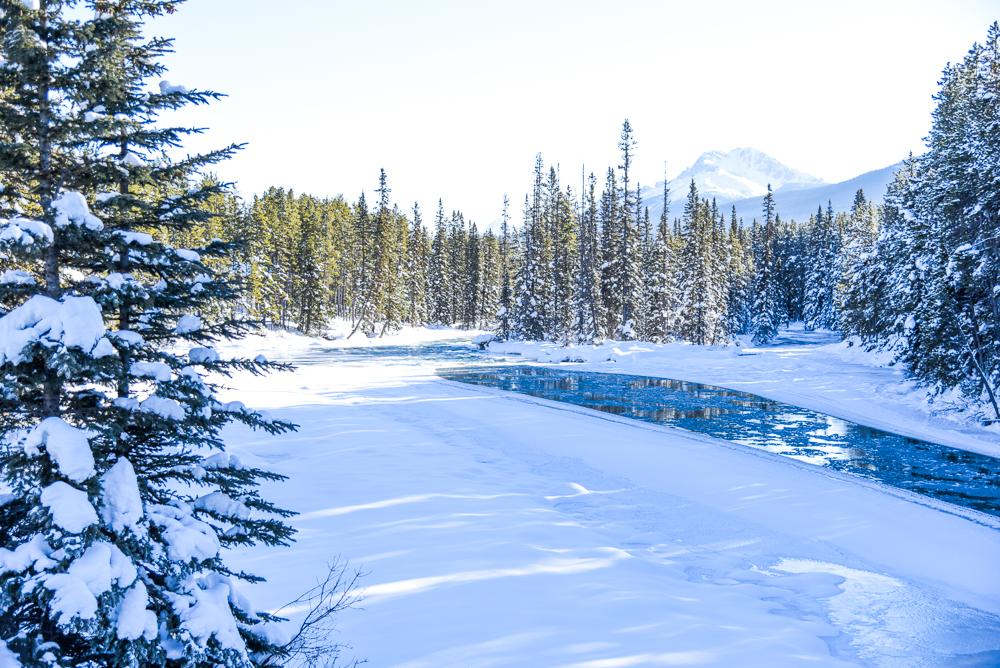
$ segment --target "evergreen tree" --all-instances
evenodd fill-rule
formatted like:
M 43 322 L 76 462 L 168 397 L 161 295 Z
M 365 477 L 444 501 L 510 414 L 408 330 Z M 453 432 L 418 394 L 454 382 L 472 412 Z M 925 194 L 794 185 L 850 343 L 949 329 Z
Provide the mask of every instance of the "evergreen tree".
M 641 251 L 639 235 L 639 229 L 641 225 L 641 198 L 637 189 L 633 192 L 629 187 L 630 178 L 629 173 L 634 159 L 637 145 L 628 118 L 623 123 L 619 148 L 622 153 L 622 164 L 618 166 L 622 173 L 622 201 L 618 212 L 621 217 L 619 228 L 621 239 L 619 250 L 620 256 L 618 263 L 618 286 L 621 302 L 621 319 L 613 337 L 622 340 L 630 340 L 635 338 L 642 294 L 641 261 Z
M 753 293 L 753 303 L 752 307 L 753 321 L 752 329 L 755 343 L 760 344 L 767 343 L 775 337 L 782 322 L 782 310 L 779 280 L 780 259 L 776 253 L 776 223 L 773 194 L 769 183 L 768 190 L 763 202 L 763 210 L 765 221 L 764 227 L 755 226 L 754 264 L 756 268 L 756 275 Z
M 604 321 L 600 289 L 600 273 L 601 257 L 600 252 L 599 219 L 596 195 L 596 178 L 592 173 L 587 182 L 586 191 L 578 220 L 579 228 L 578 235 L 580 246 L 576 301 L 577 314 L 576 338 L 579 343 L 594 343 L 600 336 L 600 324 Z
M 0 126 L 0 167 L 5 179 L 3 252 L 13 266 L 0 285 L 5 314 L 0 318 L 3 436 L 0 464 L 5 488 L 13 493 L 0 504 L 0 545 L 5 553 L 0 581 L 0 639 L 22 666 L 251 666 L 253 654 L 281 652 L 257 631 L 270 615 L 254 612 L 235 584 L 258 579 L 226 568 L 221 547 L 286 544 L 292 532 L 280 519 L 288 514 L 259 496 L 256 482 L 281 478 L 226 455 L 219 431 L 232 420 L 277 434 L 293 427 L 234 403 L 220 404 L 208 373 L 225 375 L 238 368 L 260 373 L 271 365 L 262 360 L 223 360 L 208 346 L 218 338 L 239 335 L 244 326 L 228 317 L 209 321 L 202 310 L 212 303 L 236 300 L 235 289 L 211 269 L 209 258 L 221 261 L 233 246 L 216 240 L 192 250 L 163 242 L 167 230 L 181 231 L 208 224 L 207 203 L 224 192 L 220 184 L 195 180 L 196 172 L 230 156 L 236 146 L 174 162 L 161 155 L 192 130 L 159 126 L 154 121 L 163 111 L 211 101 L 218 95 L 163 83 L 151 94 L 143 89 L 164 70 L 159 61 L 171 41 L 142 37 L 142 22 L 179 4 L 120 0 L 87 20 L 70 15 L 73 4 L 40 1 L 40 9 L 0 0 L 2 46 Z
M 513 294 L 511 258 L 512 251 L 511 244 L 511 232 L 509 222 L 509 199 L 505 193 L 503 202 L 502 219 L 502 236 L 500 244 L 500 260 L 501 282 L 499 300 L 499 308 L 496 314 L 498 326 L 495 336 L 500 341 L 505 341 L 511 338 L 513 329 L 512 324 L 514 298 Z
M 874 264 L 878 264 L 876 242 L 879 232 L 879 218 L 876 206 L 867 200 L 860 188 L 856 194 L 844 236 L 843 248 L 838 261 L 839 284 L 837 293 L 841 332 L 846 336 L 857 335 L 867 339 L 880 330 L 878 311 L 882 305 L 882 296 L 875 288 L 876 279 L 871 274 Z
M 439 206 L 435 221 L 435 232 L 432 244 L 429 273 L 429 283 L 431 296 L 429 300 L 430 320 L 439 325 L 452 325 L 451 312 L 451 262 L 449 249 L 447 225 L 442 201 L 439 198 Z
M 663 207 L 655 239 L 649 246 L 646 274 L 648 278 L 648 301 L 649 315 L 646 331 L 649 341 L 664 343 L 671 341 L 674 331 L 678 305 L 678 287 L 676 283 L 676 250 L 669 223 L 669 192 L 668 181 L 664 176 Z
M 724 330 L 724 293 L 719 278 L 721 267 L 714 238 L 715 232 L 712 210 L 707 201 L 699 200 L 695 184 L 692 179 L 684 212 L 684 244 L 681 256 L 683 303 L 680 327 L 681 334 L 687 340 L 700 345 L 713 345 L 723 343 L 728 335 Z
M 752 333 L 753 328 L 752 301 L 752 284 L 754 276 L 753 256 L 749 237 L 738 221 L 735 206 L 733 206 L 728 237 L 729 254 L 727 268 L 727 288 L 726 331 L 732 335 L 744 335 Z
M 427 306 L 427 271 L 429 260 L 429 251 L 427 233 L 423 225 L 419 204 L 415 201 L 412 210 L 413 218 L 407 245 L 407 260 L 408 298 L 409 310 L 407 319 L 411 326 L 416 327 L 426 324 L 428 319 Z
M 989 406 L 990 418 L 1000 419 L 997 385 L 1000 375 L 1000 310 L 996 286 L 1000 284 L 1000 196 L 996 187 L 1000 174 L 1000 24 L 991 25 L 984 45 L 975 44 L 963 60 L 944 69 L 926 154 L 906 162 L 890 188 L 883 213 L 886 230 L 876 240 L 877 263 L 871 262 L 861 278 L 883 292 L 886 313 L 867 312 L 861 322 L 872 327 L 887 323 L 886 333 L 867 336 L 872 343 L 897 350 L 897 359 L 937 394 L 958 387 L 966 396 Z
M 839 316 L 836 307 L 837 261 L 840 251 L 840 240 L 835 227 L 831 202 L 825 215 L 821 205 L 809 229 L 809 252 L 810 264 L 806 278 L 806 288 L 804 310 L 804 321 L 807 329 L 825 328 L 836 329 L 839 323 Z
M 602 337 L 611 338 L 621 329 L 620 317 L 623 310 L 624 289 L 622 285 L 622 277 L 624 270 L 624 250 L 622 244 L 624 233 L 622 229 L 623 217 L 620 212 L 621 198 L 614 169 L 608 168 L 605 187 L 602 193 L 600 205 L 601 251 L 602 262 L 600 267 L 601 277 L 602 314 L 604 318 L 602 325 Z

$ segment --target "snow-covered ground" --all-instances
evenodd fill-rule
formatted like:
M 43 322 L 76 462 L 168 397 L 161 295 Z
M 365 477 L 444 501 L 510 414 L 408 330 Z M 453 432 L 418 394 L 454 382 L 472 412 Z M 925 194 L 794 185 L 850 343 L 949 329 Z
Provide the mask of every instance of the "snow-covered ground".
M 234 427 L 226 433 L 232 451 L 291 478 L 266 487 L 265 495 L 302 514 L 292 520 L 299 533 L 292 548 L 256 549 L 235 554 L 234 565 L 266 576 L 268 583 L 251 588 L 253 602 L 263 609 L 275 609 L 314 584 L 337 554 L 366 572 L 364 609 L 341 613 L 338 639 L 373 666 L 573 666 L 595 668 L 658 665 L 773 666 L 958 666 L 1000 664 L 1000 520 L 708 437 L 514 394 L 444 381 L 433 374 L 435 361 L 385 364 L 376 347 L 471 335 L 443 331 L 410 331 L 404 338 L 361 345 L 376 346 L 371 356 L 353 356 L 331 351 L 328 362 L 303 365 L 294 373 L 233 379 L 233 397 L 303 426 L 297 434 L 270 437 Z M 995 445 L 993 434 L 956 428 L 916 407 L 890 400 L 894 371 L 847 362 L 837 351 L 777 346 L 739 358 L 734 351 L 699 351 L 665 357 L 622 348 L 616 362 L 592 362 L 594 369 L 667 376 L 736 388 L 937 440 L 948 437 L 970 445 Z M 268 335 L 238 344 L 255 356 L 303 358 L 333 345 L 300 337 Z
M 954 409 L 962 403 L 943 397 L 931 404 L 926 390 L 905 376 L 902 369 L 891 366 L 892 354 L 867 353 L 861 347 L 840 341 L 839 333 L 824 331 L 806 332 L 798 322 L 767 346 L 714 348 L 677 344 L 660 345 L 634 342 L 610 342 L 596 346 L 560 346 L 548 343 L 491 343 L 491 351 L 512 354 L 545 364 L 580 360 L 573 368 L 670 378 L 740 390 L 907 436 L 1000 457 L 1000 422 L 984 428 L 966 412 Z

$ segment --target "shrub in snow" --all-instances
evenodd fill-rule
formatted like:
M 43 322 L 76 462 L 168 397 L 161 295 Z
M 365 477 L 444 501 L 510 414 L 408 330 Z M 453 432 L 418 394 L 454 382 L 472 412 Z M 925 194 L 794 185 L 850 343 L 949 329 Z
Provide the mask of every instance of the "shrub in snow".
M 265 360 L 223 360 L 209 345 L 218 338 L 240 334 L 245 326 L 217 314 L 239 295 L 203 260 L 224 257 L 231 247 L 219 240 L 199 249 L 173 248 L 154 232 L 165 227 L 178 233 L 207 222 L 204 203 L 223 191 L 217 183 L 191 187 L 195 171 L 228 156 L 234 147 L 177 163 L 138 159 L 177 143 L 184 131 L 155 127 L 157 113 L 191 102 L 207 102 L 217 95 L 168 85 L 146 94 L 163 70 L 156 62 L 165 45 L 141 37 L 141 22 L 174 7 L 171 3 L 119 0 L 91 18 L 64 14 L 75 3 L 22 3 L 0 0 L 0 88 L 6 91 L 0 111 L 0 133 L 10 142 L 0 156 L 6 186 L 0 193 L 0 255 L 12 266 L 0 278 L 0 533 L 0 666 L 252 666 L 260 656 L 279 663 L 285 650 L 274 643 L 273 616 L 256 611 L 237 589 L 237 581 L 256 581 L 253 575 L 231 572 L 224 563 L 225 547 L 287 544 L 293 531 L 281 521 L 289 515 L 258 495 L 258 482 L 281 478 L 225 454 L 219 431 L 231 420 L 275 434 L 294 428 L 235 402 L 220 404 L 207 372 L 225 375 L 235 368 L 261 373 L 276 366 Z M 180 342 L 191 354 L 173 354 Z

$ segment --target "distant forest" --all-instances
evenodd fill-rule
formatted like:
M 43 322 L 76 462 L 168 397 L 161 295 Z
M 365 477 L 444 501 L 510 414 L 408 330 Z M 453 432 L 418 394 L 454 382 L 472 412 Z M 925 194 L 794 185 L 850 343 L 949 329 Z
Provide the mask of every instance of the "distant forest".
M 939 391 L 957 389 L 991 403 L 1000 418 L 994 391 L 1000 371 L 1000 235 L 1000 60 L 997 24 L 992 25 L 985 46 L 975 45 L 963 61 L 945 69 L 926 154 L 906 159 L 880 206 L 858 191 L 850 211 L 835 211 L 824 201 L 805 222 L 779 218 L 771 191 L 762 200 L 760 218 L 745 222 L 699 195 L 692 181 L 682 211 L 670 211 L 665 189 L 663 215 L 651 221 L 632 171 L 637 141 L 627 119 L 620 135 L 621 164 L 599 178 L 592 172 L 580 193 L 561 181 L 559 171 L 535 157 L 533 190 L 525 196 L 517 228 L 506 195 L 502 207 L 503 230 L 482 232 L 458 210 L 448 213 L 440 200 L 428 226 L 417 203 L 405 211 L 392 202 L 386 174 L 382 172 L 372 200 L 321 199 L 273 187 L 247 203 L 231 192 L 218 195 L 212 206 L 216 219 L 172 243 L 193 248 L 216 238 L 242 241 L 242 251 L 221 270 L 246 282 L 245 310 L 269 325 L 318 335 L 333 316 L 350 321 L 352 333 L 377 337 L 405 326 L 434 324 L 493 330 L 497 339 L 549 340 L 566 344 L 586 344 L 608 339 L 724 345 L 740 334 L 766 344 L 783 324 L 803 320 L 808 328 L 831 328 L 869 348 L 893 349 L 899 362 Z

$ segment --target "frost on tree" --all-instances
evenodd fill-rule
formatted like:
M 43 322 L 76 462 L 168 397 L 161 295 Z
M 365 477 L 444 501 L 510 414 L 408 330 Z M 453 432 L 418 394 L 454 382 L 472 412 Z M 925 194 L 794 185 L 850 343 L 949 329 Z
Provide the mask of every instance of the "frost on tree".
M 294 427 L 234 402 L 218 402 L 218 379 L 237 369 L 260 373 L 274 366 L 263 360 L 222 360 L 211 344 L 219 338 L 241 334 L 246 326 L 228 316 L 238 292 L 213 270 L 213 261 L 232 249 L 219 240 L 193 250 L 164 243 L 168 233 L 206 224 L 205 202 L 223 191 L 220 185 L 197 178 L 198 171 L 228 157 L 237 146 L 173 163 L 162 153 L 191 131 L 156 125 L 160 111 L 209 102 L 218 95 L 161 81 L 159 59 L 171 42 L 141 35 L 141 22 L 179 4 L 132 0 L 86 3 L 45 1 L 35 4 L 0 0 L 0 86 L 6 92 L 0 115 L 0 410 L 4 416 L 0 446 L 0 659 L 1 666 L 253 665 L 254 657 L 281 655 L 271 616 L 255 610 L 235 585 L 258 578 L 226 568 L 223 549 L 238 545 L 287 544 L 292 532 L 281 520 L 290 515 L 259 496 L 258 482 L 281 477 L 246 465 L 225 451 L 219 430 L 231 420 L 278 434 Z

